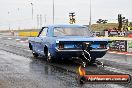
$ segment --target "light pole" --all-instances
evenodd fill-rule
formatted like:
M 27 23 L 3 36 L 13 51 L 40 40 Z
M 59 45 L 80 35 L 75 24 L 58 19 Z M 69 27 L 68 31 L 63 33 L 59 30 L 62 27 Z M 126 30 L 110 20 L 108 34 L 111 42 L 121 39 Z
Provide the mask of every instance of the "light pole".
M 40 14 L 40 27 L 42 27 L 42 14 Z
M 34 24 L 34 4 L 32 3 L 30 3 L 32 7 L 32 24 Z M 34 26 L 31 28 L 34 29 Z
M 54 23 L 54 0 L 53 1 L 53 25 Z
M 32 21 L 33 19 L 33 14 L 34 12 L 33 3 L 30 3 L 32 7 Z
M 46 21 L 47 21 L 46 17 L 46 13 L 44 16 L 45 25 L 46 25 Z
M 90 1 L 90 14 L 89 25 L 90 30 L 91 28 L 91 0 Z
M 20 18 L 20 9 L 18 7 L 17 11 L 18 9 L 18 18 Z M 18 30 L 20 30 L 20 23 L 18 19 L 19 24 L 18 22 Z
M 8 16 L 10 19 L 10 12 L 8 10 Z M 10 21 L 9 23 L 9 32 L 10 30 Z

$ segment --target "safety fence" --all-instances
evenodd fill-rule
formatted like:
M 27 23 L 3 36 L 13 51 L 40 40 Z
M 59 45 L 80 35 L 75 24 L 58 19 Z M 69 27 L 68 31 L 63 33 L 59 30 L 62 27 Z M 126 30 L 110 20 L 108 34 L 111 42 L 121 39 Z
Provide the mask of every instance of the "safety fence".
M 109 44 L 109 50 L 112 51 L 125 52 L 132 52 L 132 38 L 128 38 L 116 37 L 107 37 L 113 41 L 110 43 Z

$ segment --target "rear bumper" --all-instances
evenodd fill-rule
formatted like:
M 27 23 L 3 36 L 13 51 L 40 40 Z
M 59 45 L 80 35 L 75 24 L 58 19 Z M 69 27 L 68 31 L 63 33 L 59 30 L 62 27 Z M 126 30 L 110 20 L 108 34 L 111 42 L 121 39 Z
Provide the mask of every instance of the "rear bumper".
M 61 49 L 61 50 L 57 48 L 56 47 L 56 51 L 59 52 L 82 52 L 84 50 L 76 49 L 65 49 L 67 50 Z M 108 49 L 93 49 L 89 51 L 92 52 L 100 52 L 103 51 L 101 52 L 108 51 Z
M 83 50 L 78 49 L 74 49 L 70 50 L 72 49 L 68 50 L 70 49 L 64 50 L 60 50 L 56 48 L 56 53 L 57 57 L 65 58 L 76 57 L 81 56 L 83 51 Z M 90 50 L 91 59 L 92 58 L 101 58 L 105 55 L 108 50 L 109 49 L 94 49 Z

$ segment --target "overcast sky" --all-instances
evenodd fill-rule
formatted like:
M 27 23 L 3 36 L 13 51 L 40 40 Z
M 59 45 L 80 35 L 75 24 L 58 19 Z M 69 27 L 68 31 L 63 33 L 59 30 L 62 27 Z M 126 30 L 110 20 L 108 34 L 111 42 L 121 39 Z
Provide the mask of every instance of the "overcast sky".
M 22 28 L 26 28 L 37 27 L 37 14 L 42 14 L 42 20 L 43 25 L 52 23 L 52 0 L 0 0 L 0 29 L 8 29 L 9 27 L 12 29 Z M 91 4 L 92 4 L 91 8 L 92 12 L 92 23 L 96 23 L 96 22 L 99 18 L 106 19 L 110 22 L 117 22 L 117 15 L 120 13 L 131 21 L 132 21 L 132 9 L 131 11 L 132 5 L 132 0 L 91 0 Z M 89 21 L 89 10 L 90 0 L 54 0 L 55 1 L 55 22 L 56 24 L 63 23 L 69 23 L 69 12 L 75 12 L 76 16 L 77 23 L 80 24 L 88 25 Z M 32 21 L 32 8 L 31 3 L 33 3 L 34 11 L 34 17 Z

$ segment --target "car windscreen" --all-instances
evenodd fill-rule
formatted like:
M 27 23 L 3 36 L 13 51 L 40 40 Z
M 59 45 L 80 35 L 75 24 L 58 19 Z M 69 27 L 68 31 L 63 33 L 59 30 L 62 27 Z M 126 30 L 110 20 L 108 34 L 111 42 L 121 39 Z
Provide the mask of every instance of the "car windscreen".
M 88 27 L 55 27 L 54 30 L 54 36 L 90 36 L 88 37 L 93 36 L 93 32 L 92 34 L 91 29 L 90 31 Z

